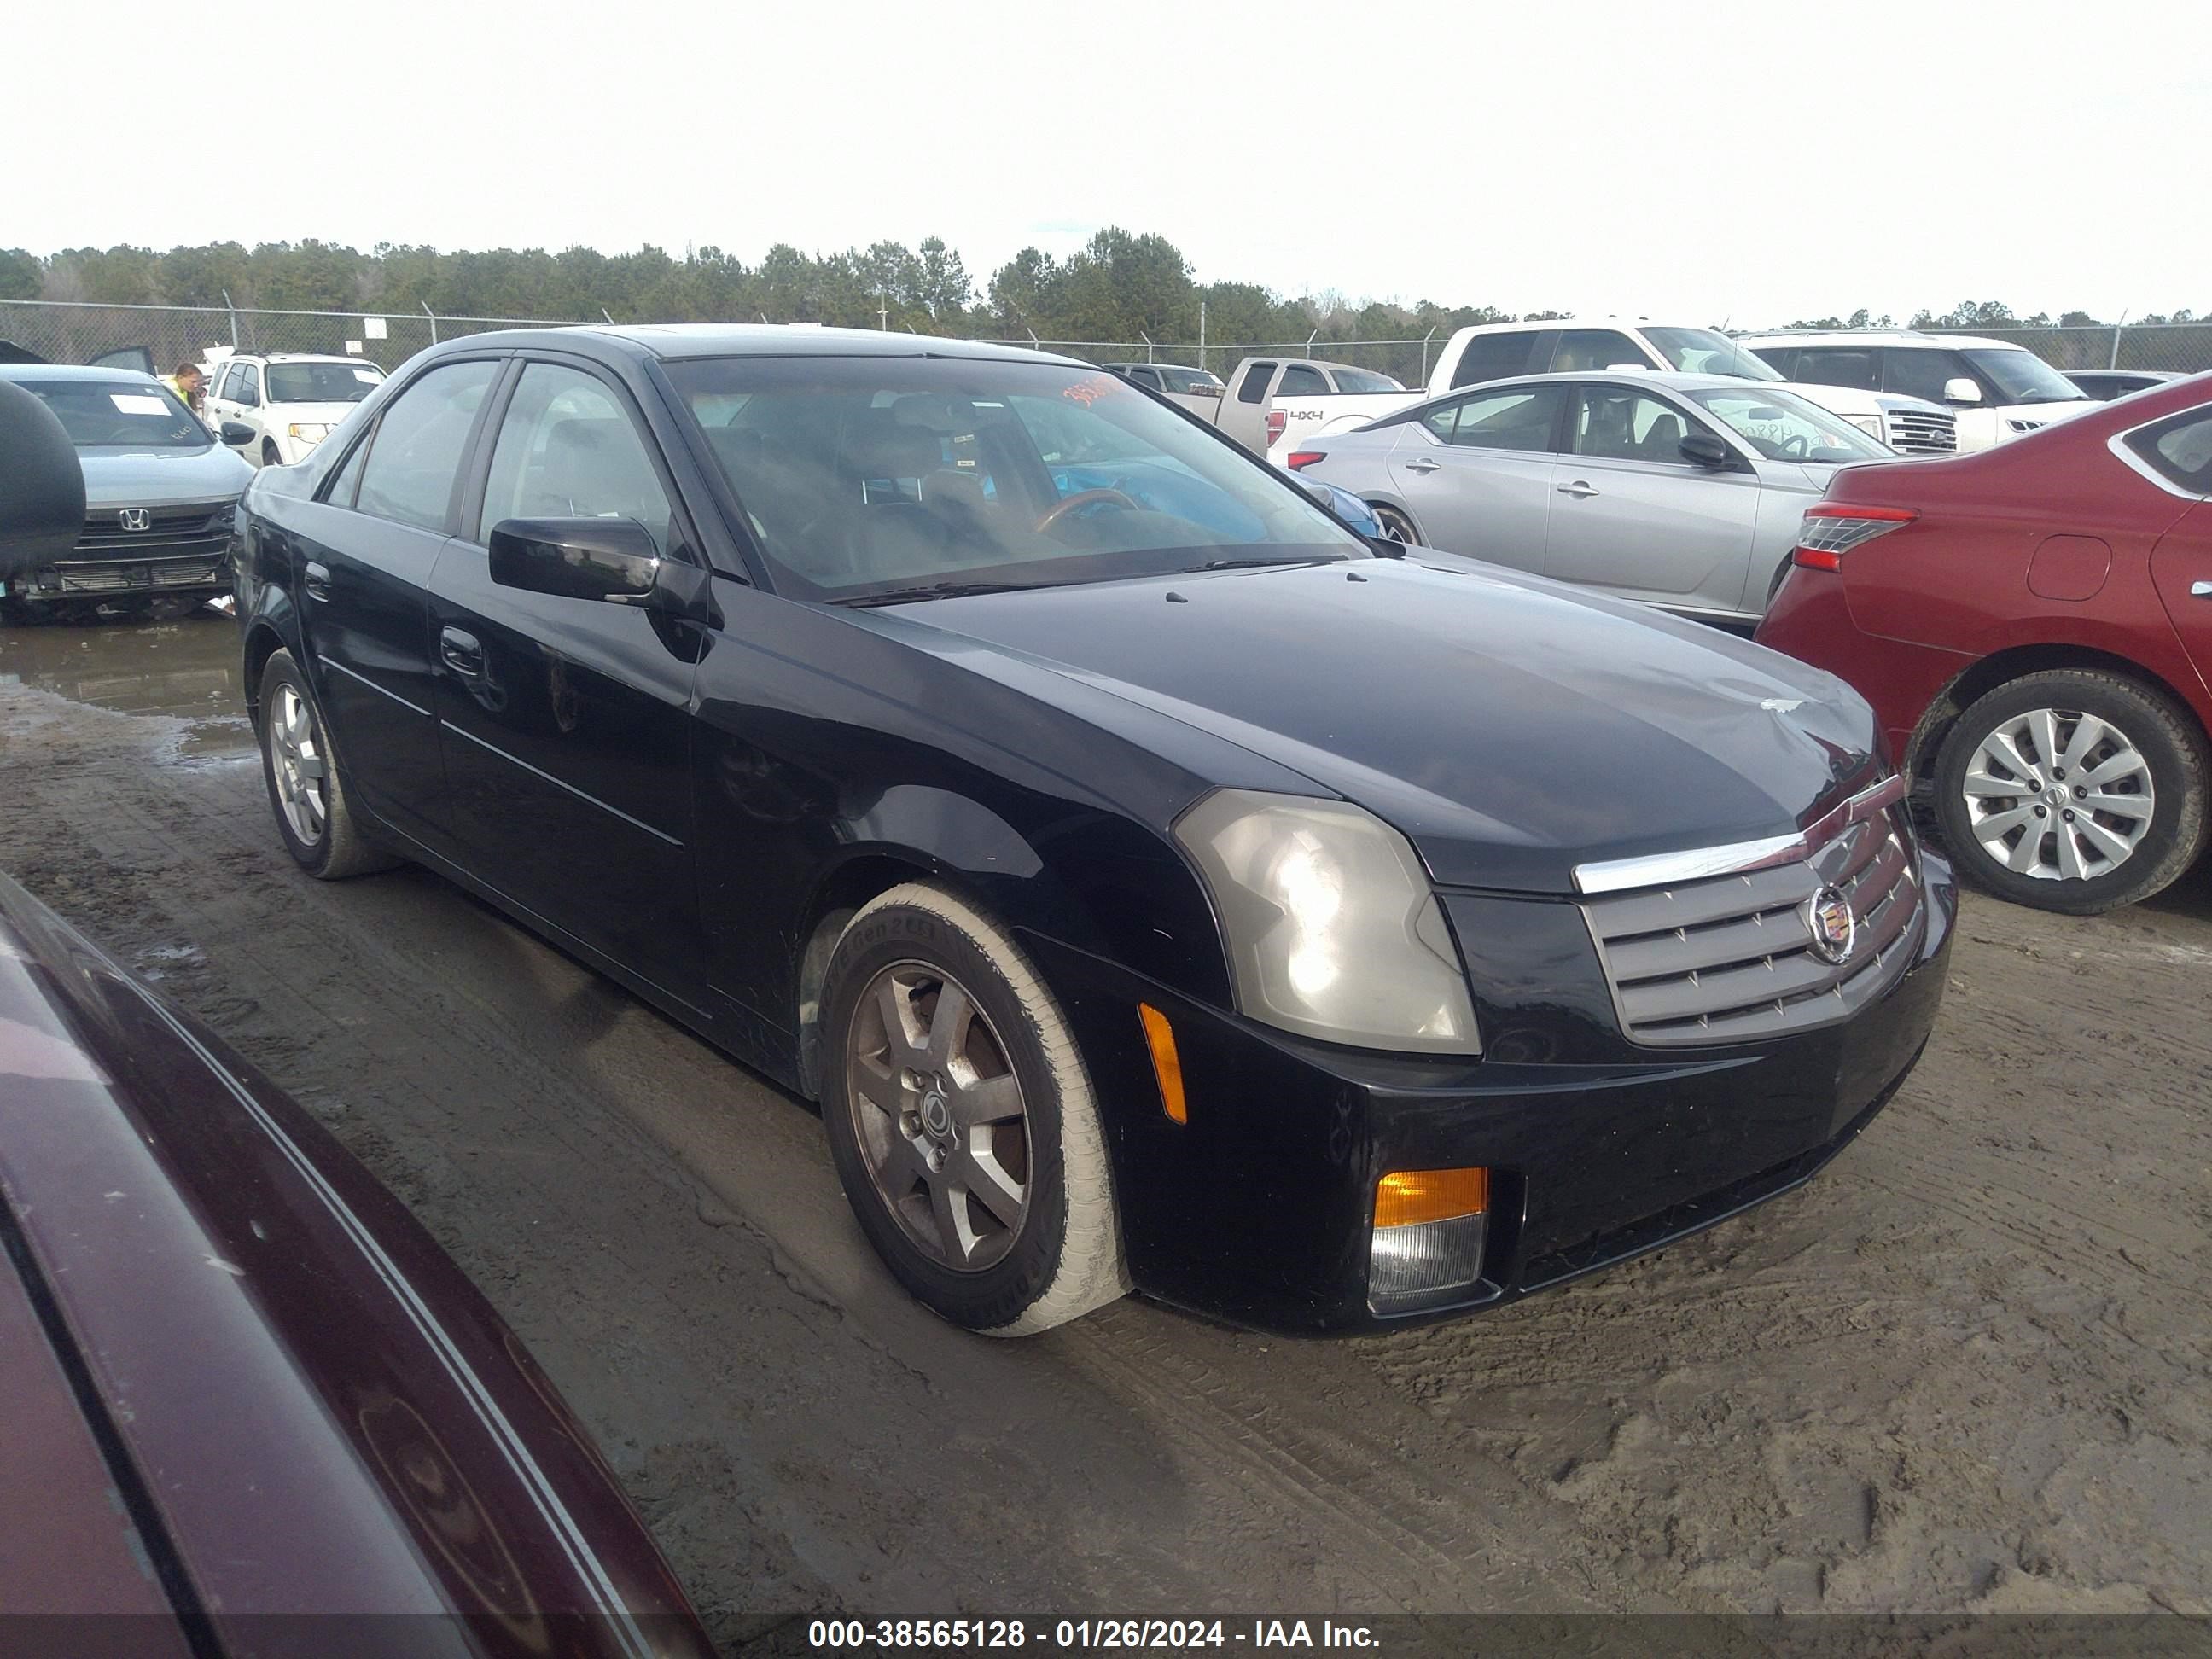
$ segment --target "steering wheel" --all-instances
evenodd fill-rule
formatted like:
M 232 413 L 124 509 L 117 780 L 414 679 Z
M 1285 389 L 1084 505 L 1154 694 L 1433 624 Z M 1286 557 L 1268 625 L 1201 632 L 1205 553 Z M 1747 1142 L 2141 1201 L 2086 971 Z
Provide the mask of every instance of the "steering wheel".
M 1786 458 L 1802 460 L 1809 456 L 1811 448 L 1808 440 L 1802 434 L 1790 434 L 1782 438 L 1778 442 Z
M 1038 532 L 1046 532 L 1078 508 L 1100 501 L 1112 501 L 1130 511 L 1142 511 L 1139 504 L 1123 492 L 1111 488 L 1096 488 L 1079 491 L 1062 499 L 1046 510 L 1036 521 L 1034 530 Z

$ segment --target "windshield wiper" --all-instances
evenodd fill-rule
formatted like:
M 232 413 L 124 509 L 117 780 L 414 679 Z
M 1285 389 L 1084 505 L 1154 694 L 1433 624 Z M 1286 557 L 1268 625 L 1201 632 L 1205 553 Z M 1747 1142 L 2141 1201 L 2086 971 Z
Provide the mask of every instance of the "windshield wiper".
M 1332 556 L 1304 556 L 1287 557 L 1248 556 L 1224 558 L 1206 562 L 1188 568 L 1191 571 L 1213 571 L 1275 566 L 1310 566 L 1341 561 Z
M 948 580 L 879 591 L 834 601 L 850 607 L 866 607 L 1014 591 L 1056 585 L 1048 583 L 980 580 L 956 581 Z

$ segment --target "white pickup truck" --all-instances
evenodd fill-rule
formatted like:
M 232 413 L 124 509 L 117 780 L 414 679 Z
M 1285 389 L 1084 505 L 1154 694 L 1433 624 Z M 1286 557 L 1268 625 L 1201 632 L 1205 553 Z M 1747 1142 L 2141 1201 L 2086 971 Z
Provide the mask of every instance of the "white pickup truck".
M 1105 364 L 1111 372 L 1147 385 L 1257 453 L 1269 453 L 1284 434 L 1286 407 L 1328 401 L 1332 406 L 1376 398 L 1395 399 L 1386 406 L 1377 404 L 1364 420 L 1420 399 L 1426 393 L 1410 392 L 1394 378 L 1358 366 L 1304 358 L 1249 357 L 1242 360 L 1229 377 L 1226 387 L 1212 394 L 1196 384 L 1163 388 L 1131 373 L 1146 365 Z
M 1775 383 L 1831 411 L 1902 454 L 1949 453 L 1957 448 L 1956 416 L 1948 409 L 1920 398 L 1824 384 L 1788 382 L 1759 357 L 1711 328 L 1608 320 L 1570 319 L 1471 326 L 1449 337 L 1422 392 L 1346 387 L 1332 394 L 1304 395 L 1279 387 L 1266 415 L 1267 453 L 1279 465 L 1299 445 L 1321 435 L 1366 424 L 1424 399 L 1479 384 L 1533 374 L 1644 369 L 1725 375 Z M 1223 409 L 1246 389 L 1242 365 Z

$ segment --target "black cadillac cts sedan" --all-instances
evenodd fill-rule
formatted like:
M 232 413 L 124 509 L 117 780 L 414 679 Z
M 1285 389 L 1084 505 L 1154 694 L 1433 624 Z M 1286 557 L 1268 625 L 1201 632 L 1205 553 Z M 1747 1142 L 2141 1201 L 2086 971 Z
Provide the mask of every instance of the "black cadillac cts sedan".
M 404 857 L 444 873 L 821 1107 L 831 1156 L 860 1225 L 895 1274 L 945 1318 L 999 1334 L 1039 1331 L 1134 1289 L 1170 1302 L 1285 1332 L 1355 1329 L 1497 1304 L 1674 1238 L 1801 1182 L 1870 1120 L 1913 1065 L 1936 1016 L 1955 900 L 1948 868 L 1917 848 L 1867 708 L 1837 680 L 1741 641 L 1515 574 L 1387 556 L 1211 429 L 1091 365 L 969 343 L 811 329 L 690 327 L 512 331 L 450 342 L 412 360 L 300 465 L 262 471 L 245 500 L 235 546 L 246 666 L 279 833 L 305 870 L 337 878 Z

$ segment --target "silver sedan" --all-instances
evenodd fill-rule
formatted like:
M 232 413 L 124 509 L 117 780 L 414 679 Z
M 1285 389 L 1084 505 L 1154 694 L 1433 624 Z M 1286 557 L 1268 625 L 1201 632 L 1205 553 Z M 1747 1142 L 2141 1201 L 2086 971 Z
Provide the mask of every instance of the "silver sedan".
M 1421 404 L 1367 427 L 1320 437 L 1288 460 L 1294 469 L 1362 497 L 1393 537 L 1717 621 L 1756 622 L 1786 568 L 1805 508 L 1820 497 L 1838 466 L 1896 453 L 1832 414 L 1791 393 L 1735 378 L 1660 373 L 1578 373 L 1493 382 Z

